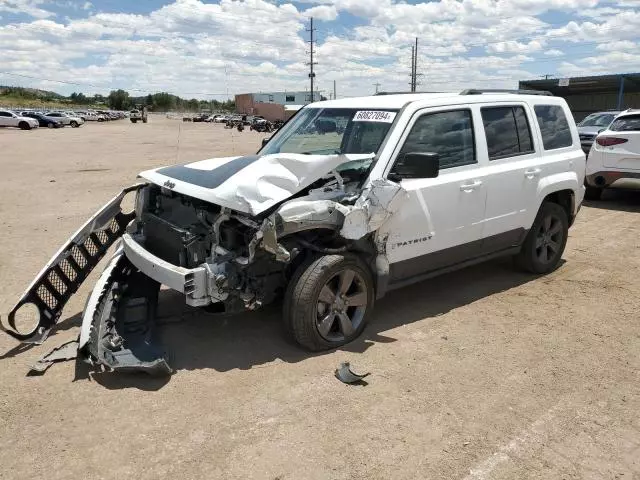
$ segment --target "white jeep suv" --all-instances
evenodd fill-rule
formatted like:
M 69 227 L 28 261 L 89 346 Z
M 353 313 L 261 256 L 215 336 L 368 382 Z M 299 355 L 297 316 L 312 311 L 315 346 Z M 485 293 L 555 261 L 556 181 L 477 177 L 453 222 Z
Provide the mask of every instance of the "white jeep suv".
M 586 171 L 586 182 L 587 186 L 586 197 L 591 200 L 596 200 L 600 198 L 604 189 L 617 186 L 623 182 L 634 183 L 640 187 L 640 110 L 629 109 L 619 114 L 608 127 L 598 134 L 589 153 Z
M 544 95 L 467 91 L 459 93 L 381 95 L 313 103 L 302 109 L 253 156 L 217 158 L 141 172 L 144 182 L 124 190 L 76 232 L 36 279 L 11 312 L 7 332 L 19 339 L 41 338 L 58 319 L 64 303 L 112 243 L 123 237 L 86 303 L 79 343 L 80 353 L 91 362 L 112 369 L 170 370 L 158 346 L 150 341 L 160 283 L 184 294 L 187 304 L 225 312 L 250 311 L 284 296 L 283 324 L 299 345 L 311 350 L 331 349 L 352 341 L 362 333 L 376 301 L 392 289 L 499 256 L 514 256 L 521 267 L 540 275 L 558 267 L 572 225 L 584 196 L 585 157 L 571 112 L 563 99 Z M 32 332 L 16 332 L 14 316 L 29 303 L 40 311 L 40 324 Z M 119 208 L 123 197 L 134 190 L 137 196 L 135 211 L 126 213 Z

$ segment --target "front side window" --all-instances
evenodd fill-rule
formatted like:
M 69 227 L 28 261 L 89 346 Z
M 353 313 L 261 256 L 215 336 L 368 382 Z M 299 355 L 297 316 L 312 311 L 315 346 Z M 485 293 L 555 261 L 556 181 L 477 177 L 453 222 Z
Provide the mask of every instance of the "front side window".
M 612 131 L 622 132 L 625 131 L 640 131 L 640 115 L 628 115 L 617 119 L 613 122 L 609 128 Z
M 294 118 L 278 131 L 265 147 L 260 151 L 260 155 L 284 153 L 293 153 L 309 155 L 367 154 L 376 154 L 390 129 L 395 118 L 397 111 L 388 110 L 384 111 L 362 110 L 347 108 L 305 108 L 296 114 Z
M 439 157 L 440 168 L 443 169 L 476 163 L 475 144 L 473 130 L 472 113 L 468 110 L 458 110 L 454 111 L 440 112 L 422 115 L 414 124 L 398 156 L 397 164 L 401 164 L 403 155 L 407 153 L 437 153 Z
M 486 107 L 481 110 L 487 143 L 489 158 L 491 160 L 495 160 L 507 157 L 531 153 L 534 151 L 530 129 L 524 108 L 520 106 L 510 106 L 508 107 Z
M 549 150 L 572 146 L 573 142 L 570 127 L 562 107 L 555 105 L 536 105 L 534 108 L 542 136 L 544 149 Z

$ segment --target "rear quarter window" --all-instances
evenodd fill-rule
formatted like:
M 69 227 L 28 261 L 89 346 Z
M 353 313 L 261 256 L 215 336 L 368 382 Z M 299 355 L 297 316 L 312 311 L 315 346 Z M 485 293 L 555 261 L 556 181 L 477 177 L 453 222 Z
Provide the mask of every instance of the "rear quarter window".
M 621 117 L 617 119 L 610 125 L 609 129 L 612 131 L 616 131 L 620 132 L 625 131 L 640 131 L 640 115 L 626 115 L 628 116 Z
M 561 106 L 553 105 L 536 105 L 534 108 L 539 126 L 542 134 L 543 146 L 545 150 L 551 150 L 571 146 L 573 142 L 569 123 L 565 115 L 564 110 Z

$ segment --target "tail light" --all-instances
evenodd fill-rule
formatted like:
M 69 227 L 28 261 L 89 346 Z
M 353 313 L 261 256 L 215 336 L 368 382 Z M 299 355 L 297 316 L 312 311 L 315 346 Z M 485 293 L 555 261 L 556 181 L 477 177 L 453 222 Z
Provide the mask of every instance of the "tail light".
M 598 137 L 596 138 L 596 142 L 601 146 L 606 147 L 613 146 L 621 144 L 628 142 L 628 139 L 624 138 L 614 137 L 602 136 L 604 137 Z

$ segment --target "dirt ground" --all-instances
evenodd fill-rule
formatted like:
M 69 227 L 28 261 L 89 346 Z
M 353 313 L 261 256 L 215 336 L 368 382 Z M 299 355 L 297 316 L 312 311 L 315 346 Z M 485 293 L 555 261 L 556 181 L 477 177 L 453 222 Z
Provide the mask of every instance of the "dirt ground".
M 50 349 L 78 335 L 80 314 L 97 270 L 67 306 L 57 329 L 42 347 L 22 348 L 8 336 L 0 334 L 0 479 L 130 478 L 233 479 L 640 479 L 640 192 L 607 192 L 601 202 L 585 204 L 571 233 L 562 267 L 551 275 L 539 278 L 515 271 L 508 260 L 489 263 L 395 291 L 379 302 L 372 322 L 361 339 L 341 350 L 311 356 L 282 339 L 278 307 L 235 317 L 216 317 L 187 308 L 179 296 L 163 291 L 160 302 L 161 335 L 176 373 L 170 378 L 156 379 L 141 375 L 88 374 L 86 367 L 70 362 L 54 365 L 43 377 L 26 377 L 28 367 Z M 147 167 L 257 151 L 263 134 L 230 132 L 219 125 L 191 124 L 152 115 L 149 125 L 119 121 L 73 129 L 32 131 L 0 130 L 0 312 L 3 318 L 31 280 L 58 247 L 92 213 Z M 334 368 L 347 359 L 356 371 L 371 372 L 367 386 L 346 386 L 333 377 Z

